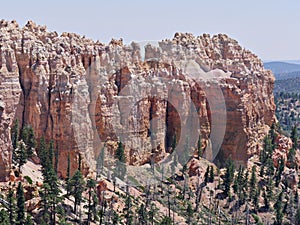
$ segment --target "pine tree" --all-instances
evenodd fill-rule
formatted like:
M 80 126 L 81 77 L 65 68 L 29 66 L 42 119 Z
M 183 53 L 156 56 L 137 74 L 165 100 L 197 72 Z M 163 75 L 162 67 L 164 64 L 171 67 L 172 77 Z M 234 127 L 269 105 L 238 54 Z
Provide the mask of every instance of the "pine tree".
M 255 195 L 257 191 L 256 188 L 257 181 L 256 176 L 256 166 L 253 166 L 252 169 L 250 181 L 250 198 L 251 196 L 252 200 Z
M 121 220 L 119 215 L 118 214 L 114 209 L 113 211 L 112 220 L 112 224 L 117 225 L 119 224 L 120 220 Z
M 291 134 L 291 138 L 293 143 L 293 148 L 296 149 L 298 148 L 298 137 L 297 130 L 297 126 L 294 126 Z
M 117 150 L 115 154 L 116 160 L 117 158 L 115 172 L 118 177 L 122 179 L 124 179 L 126 172 L 126 160 L 124 151 L 124 147 L 122 143 L 120 142 L 118 142 L 118 146 Z
M 16 214 L 15 216 L 16 206 L 15 201 L 14 192 L 12 188 L 10 188 L 8 194 L 7 199 L 8 205 L 9 203 L 8 207 L 8 211 L 9 219 L 10 224 L 15 224 L 15 220 Z
M 274 196 L 273 197 L 274 185 L 273 180 L 271 177 L 268 182 L 266 187 L 267 191 L 267 197 L 269 201 L 272 201 Z
M 95 180 L 91 179 L 88 179 L 87 183 L 88 195 L 88 205 L 87 205 L 84 207 L 88 209 L 87 216 L 88 214 L 87 222 L 89 225 L 92 220 L 92 216 L 96 214 L 94 213 L 96 209 L 97 203 L 96 204 L 95 200 L 98 200 L 94 198 L 95 194 L 95 190 L 96 184 Z
M 175 132 L 172 138 L 171 146 L 173 151 L 174 151 L 177 145 L 177 141 L 176 132 Z
M 209 181 L 209 174 L 210 168 L 211 167 L 207 166 L 207 169 L 204 176 L 204 180 L 205 186 Z
M 166 216 L 164 217 L 163 218 L 160 224 L 161 225 L 172 225 L 172 219 L 170 217 Z
M 276 219 L 274 225 L 281 225 L 282 223 L 283 217 L 282 206 L 282 202 L 283 192 L 280 192 L 280 193 L 276 202 L 274 205 L 274 207 L 276 214 Z
M 82 194 L 84 190 L 84 187 L 85 183 L 82 176 L 81 172 L 78 170 L 77 170 L 74 175 L 71 179 L 70 182 L 70 188 L 71 186 L 70 195 L 72 195 L 73 196 L 75 200 L 74 203 L 74 213 L 77 213 L 77 208 L 81 203 L 83 199 Z
M 68 153 L 67 164 L 67 168 L 66 181 L 66 185 L 67 197 L 69 194 L 71 189 L 70 182 L 71 177 L 70 176 L 70 153 Z
M 29 126 L 28 129 L 28 138 L 26 142 L 27 150 L 28 157 L 32 157 L 33 155 L 33 149 L 35 149 L 37 144 L 36 141 L 36 140 L 32 126 Z
M 198 159 L 200 159 L 202 156 L 203 155 L 202 146 L 201 134 L 200 134 L 198 139 L 197 146 Z
M 267 211 L 270 207 L 270 203 L 269 198 L 268 198 L 265 190 L 264 189 L 263 196 L 264 203 L 264 207 Z
M 58 168 L 59 158 L 59 152 L 58 147 L 56 147 L 55 152 L 55 156 L 54 169 L 56 173 L 58 172 Z
M 272 178 L 274 174 L 275 169 L 274 168 L 274 163 L 272 158 L 271 156 L 267 159 L 266 163 L 267 169 L 266 173 L 270 179 L 271 178 Z
M 193 212 L 192 206 L 190 202 L 188 202 L 187 208 L 186 212 L 187 210 L 187 224 L 191 224 L 194 211 Z
M 269 155 L 271 151 L 271 141 L 268 135 L 264 138 L 263 143 L 263 150 L 261 151 L 259 157 L 260 155 L 259 159 L 260 157 L 260 161 L 262 164 L 266 163 L 266 159 L 267 160 Z
M 231 196 L 230 193 L 230 188 L 234 178 L 234 166 L 233 162 L 229 157 L 229 159 L 226 164 L 226 170 L 224 179 L 223 183 L 224 187 L 224 193 L 225 195 L 230 197 Z
M 132 205 L 131 198 L 129 194 L 127 194 L 127 196 L 125 200 L 125 209 L 124 207 L 125 215 L 126 225 L 132 225 L 133 223 L 133 217 L 132 213 L 133 214 L 131 209 Z
M 276 147 L 276 140 L 277 136 L 276 131 L 276 126 L 274 122 L 271 127 L 270 132 L 269 132 L 272 143 L 272 151 L 274 151 Z
M 287 165 L 288 167 L 293 169 L 293 167 L 294 169 L 296 165 L 295 160 L 296 152 L 294 148 L 292 147 L 289 151 L 287 158 Z
M 300 207 L 299 209 L 298 207 L 297 212 L 295 216 L 295 225 L 300 225 Z
M 20 141 L 16 150 L 15 151 L 15 159 L 18 166 L 19 172 L 21 171 L 21 167 L 25 164 L 27 160 L 26 147 L 23 141 Z
M 48 162 L 47 160 L 48 164 L 48 168 L 53 168 L 54 151 L 54 143 L 52 139 L 49 144 L 48 152 L 47 156 L 48 154 Z
M 61 196 L 61 191 L 59 187 L 59 181 L 53 165 L 54 144 L 51 140 L 48 148 L 45 142 L 43 136 L 40 141 L 39 150 L 39 155 L 41 160 L 42 168 L 43 180 L 43 185 L 40 193 L 42 205 L 42 221 L 48 224 L 55 225 L 57 221 L 57 206 L 61 206 L 60 205 L 63 199 Z
M 24 143 L 27 144 L 28 136 L 28 126 L 24 126 L 21 130 L 20 135 L 20 140 L 23 140 Z
M 44 177 L 44 180 L 42 188 L 40 193 L 42 205 L 43 215 L 43 219 L 45 223 L 55 224 L 57 220 L 56 219 L 57 205 L 58 207 L 61 203 L 63 199 L 60 195 L 61 193 L 57 176 L 52 166 L 48 172 L 46 177 Z
M 258 187 L 252 199 L 253 204 L 254 206 L 254 210 L 257 211 L 259 207 L 259 200 L 261 192 L 260 186 L 259 189 Z
M 61 191 L 59 187 L 59 183 L 57 175 L 54 170 L 55 169 L 51 168 L 48 174 L 48 181 L 44 181 L 48 183 L 50 188 L 49 192 L 50 214 L 51 224 L 55 225 L 56 223 L 56 207 L 62 202 L 62 198 L 60 197 Z
M 41 161 L 41 165 L 45 168 L 47 168 L 48 163 L 49 159 L 48 157 L 49 157 L 47 150 L 47 145 L 46 145 L 44 137 L 43 136 L 40 140 L 39 146 L 38 149 L 38 155 Z
M 39 194 L 41 198 L 41 205 L 42 213 L 41 224 L 50 224 L 50 210 L 51 206 L 50 201 L 50 185 L 46 182 L 44 182 Z
M 100 153 L 98 157 L 97 164 L 97 173 L 99 176 L 100 171 L 103 171 L 104 166 L 105 150 L 105 146 L 103 146 L 103 147 L 100 151 Z
M 19 225 L 24 225 L 25 223 L 25 200 L 23 187 L 21 183 L 21 182 L 18 183 L 17 192 L 17 215 L 16 224 Z
M 21 141 L 22 139 L 26 146 L 26 150 L 28 157 L 29 158 L 33 156 L 33 150 L 36 146 L 36 141 L 33 129 L 30 125 L 27 125 L 22 128 L 20 136 L 20 139 Z
M 19 123 L 18 119 L 16 119 L 13 124 L 11 132 L 11 136 L 13 148 L 14 150 L 17 149 L 18 145 L 19 137 Z M 14 160 L 14 157 L 13 158 Z
M 8 214 L 6 210 L 2 209 L 0 211 L 0 224 L 3 225 L 12 225 L 10 222 Z
M 190 157 L 190 138 L 191 137 L 187 136 L 186 137 L 184 148 L 181 156 L 179 160 L 181 164 L 182 165 L 186 165 L 190 159 L 191 155 Z
M 33 221 L 32 220 L 31 216 L 27 215 L 25 223 L 27 225 L 34 225 Z
M 278 161 L 278 168 L 276 173 L 275 182 L 275 186 L 278 187 L 281 180 L 281 177 L 284 170 L 284 159 L 282 158 L 281 157 Z
M 139 224 L 146 224 L 148 219 L 147 216 L 147 212 L 144 204 L 141 204 L 140 208 L 138 210 L 138 218 Z
M 209 182 L 211 183 L 214 182 L 214 169 L 212 165 L 210 168 Z

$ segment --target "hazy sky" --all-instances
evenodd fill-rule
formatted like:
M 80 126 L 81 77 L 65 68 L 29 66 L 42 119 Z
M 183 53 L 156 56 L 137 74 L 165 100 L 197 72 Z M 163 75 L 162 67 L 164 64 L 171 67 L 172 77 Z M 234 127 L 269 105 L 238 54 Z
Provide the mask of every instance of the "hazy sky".
M 295 59 L 300 59 L 300 0 L 250 0 L 246 1 L 242 0 L 153 0 L 149 1 L 139 0 L 122 1 L 113 0 L 101 1 L 71 1 L 63 0 L 39 1 L 26 1 L 2 1 L 0 7 L 0 17 L 7 20 L 16 19 L 19 24 L 23 26 L 30 19 L 41 25 L 47 25 L 48 29 L 60 32 L 66 31 L 78 33 L 102 42 L 108 42 L 112 37 L 117 38 L 122 37 L 127 44 L 132 41 L 153 40 L 159 40 L 167 38 L 172 38 L 175 32 L 190 32 L 197 36 L 203 33 L 218 34 L 216 33 L 225 33 L 239 41 L 241 45 L 251 50 L 264 60 Z

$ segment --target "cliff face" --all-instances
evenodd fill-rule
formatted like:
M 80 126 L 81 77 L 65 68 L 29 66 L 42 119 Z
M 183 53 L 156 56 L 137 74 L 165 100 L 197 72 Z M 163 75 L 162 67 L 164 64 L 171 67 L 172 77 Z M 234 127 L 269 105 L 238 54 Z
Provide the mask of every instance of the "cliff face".
M 87 39 L 75 34 L 64 33 L 60 36 L 55 32 L 48 32 L 45 27 L 37 26 L 31 22 L 21 29 L 15 22 L 0 21 L 0 100 L 1 106 L 0 137 L 1 155 L 0 159 L 1 177 L 7 175 L 11 162 L 11 151 L 10 128 L 14 119 L 18 118 L 23 125 L 28 124 L 32 125 L 38 138 L 44 136 L 48 140 L 53 139 L 59 154 L 58 171 L 64 177 L 66 173 L 67 158 L 70 153 L 72 172 L 78 167 L 79 155 L 82 159 L 83 172 L 95 167 L 94 159 L 99 154 L 99 150 L 105 145 L 107 152 L 113 154 L 117 147 L 117 141 L 121 140 L 125 145 L 126 161 L 132 165 L 141 165 L 152 160 L 158 162 L 172 151 L 171 144 L 176 137 L 179 146 L 184 145 L 186 134 L 191 135 L 193 144 L 201 131 L 206 156 L 213 159 L 218 153 L 219 157 L 229 155 L 238 162 L 245 163 L 249 156 L 259 150 L 259 142 L 274 119 L 273 85 L 275 80 L 269 71 L 264 70 L 262 62 L 252 53 L 241 48 L 237 42 L 224 35 L 195 37 L 189 34 L 176 33 L 174 39 L 158 42 L 159 46 L 145 45 L 145 55 L 142 56 L 143 48 L 136 43 L 125 45 L 121 41 L 113 40 L 107 45 Z M 196 109 L 197 115 L 190 119 L 191 108 Z

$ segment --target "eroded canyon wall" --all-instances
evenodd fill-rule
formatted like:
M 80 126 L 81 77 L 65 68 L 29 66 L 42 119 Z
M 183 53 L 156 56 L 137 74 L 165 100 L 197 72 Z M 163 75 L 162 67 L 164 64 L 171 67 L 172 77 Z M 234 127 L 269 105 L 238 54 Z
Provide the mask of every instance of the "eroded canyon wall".
M 236 41 L 222 34 L 214 36 L 204 35 L 197 37 L 190 34 L 176 33 L 173 39 L 158 42 L 158 46 L 150 45 L 142 46 L 134 42 L 125 46 L 121 40 L 113 40 L 107 45 L 70 33 L 59 34 L 47 31 L 46 27 L 29 22 L 21 29 L 16 22 L 0 21 L 0 108 L 1 112 L 0 127 L 0 177 L 7 176 L 11 163 L 11 144 L 10 129 L 14 120 L 18 118 L 22 125 L 31 124 L 38 139 L 44 136 L 48 141 L 52 139 L 59 153 L 58 171 L 61 176 L 66 176 L 67 158 L 70 154 L 72 172 L 78 167 L 79 152 L 82 156 L 83 171 L 87 173 L 95 168 L 94 160 L 103 146 L 113 155 L 117 147 L 117 141 L 121 139 L 125 144 L 126 162 L 132 165 L 141 165 L 153 160 L 157 162 L 172 151 L 171 144 L 173 138 L 179 139 L 184 124 L 189 122 L 188 115 L 192 104 L 197 111 L 197 118 L 200 122 L 198 128 L 190 126 L 196 136 L 200 130 L 204 148 L 221 149 L 219 155 L 231 156 L 236 162 L 245 163 L 248 157 L 260 150 L 260 141 L 274 120 L 275 107 L 273 97 L 274 78 L 270 71 L 265 71 L 261 60 L 251 52 L 242 48 Z M 225 134 L 220 134 L 221 146 L 213 146 L 218 135 L 212 138 L 213 123 L 223 125 Z M 208 95 L 214 97 L 216 107 L 212 107 Z M 221 117 L 222 109 L 217 108 L 225 105 L 226 116 Z M 214 90 L 215 85 L 219 90 Z

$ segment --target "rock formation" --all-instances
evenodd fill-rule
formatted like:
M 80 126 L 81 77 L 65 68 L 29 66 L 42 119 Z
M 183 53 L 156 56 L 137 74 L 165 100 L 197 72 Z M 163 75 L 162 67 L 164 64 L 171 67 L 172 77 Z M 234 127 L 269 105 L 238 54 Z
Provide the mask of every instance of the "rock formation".
M 9 22 L 1 20 L 0 25 L 0 107 L 1 112 L 0 125 L 0 177 L 7 176 L 11 162 L 11 149 L 10 127 L 17 117 L 22 125 L 31 124 L 38 139 L 45 135 L 46 140 L 53 139 L 59 154 L 58 170 L 61 176 L 66 176 L 67 158 L 70 154 L 72 172 L 78 167 L 78 157 L 82 158 L 82 169 L 86 173 L 95 168 L 95 158 L 104 145 L 107 154 L 114 154 L 119 140 L 125 143 L 126 163 L 133 165 L 141 165 L 153 160 L 157 163 L 172 151 L 172 142 L 175 137 L 179 147 L 183 146 L 187 138 L 179 134 L 190 134 L 194 140 L 200 130 L 205 154 L 213 158 L 217 155 L 226 157 L 230 155 L 238 163 L 245 163 L 249 156 L 259 151 L 260 141 L 274 120 L 274 111 L 273 90 L 274 78 L 270 71 L 265 70 L 261 60 L 249 51 L 244 49 L 234 40 L 222 34 L 211 37 L 207 34 L 197 37 L 190 34 L 176 33 L 173 39 L 158 42 L 158 46 L 149 44 L 144 47 L 135 42 L 125 46 L 121 40 L 113 40 L 107 45 L 70 33 L 64 33 L 59 35 L 55 32 L 50 32 L 43 26 L 38 26 L 30 21 L 21 29 L 15 21 Z M 189 115 L 192 105 L 196 109 L 199 126 L 191 121 Z M 218 131 L 218 125 L 224 128 L 224 135 Z M 225 106 L 225 116 L 221 107 Z

